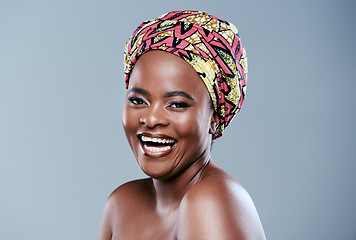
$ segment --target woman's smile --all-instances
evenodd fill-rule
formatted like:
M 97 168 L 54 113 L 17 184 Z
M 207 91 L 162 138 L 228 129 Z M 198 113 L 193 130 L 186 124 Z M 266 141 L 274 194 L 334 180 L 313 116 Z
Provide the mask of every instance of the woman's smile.
M 169 154 L 174 147 L 177 142 L 175 139 L 169 137 L 163 136 L 157 136 L 145 134 L 139 134 L 138 137 L 141 143 L 142 150 L 146 156 L 153 157 L 161 157 L 166 155 Z

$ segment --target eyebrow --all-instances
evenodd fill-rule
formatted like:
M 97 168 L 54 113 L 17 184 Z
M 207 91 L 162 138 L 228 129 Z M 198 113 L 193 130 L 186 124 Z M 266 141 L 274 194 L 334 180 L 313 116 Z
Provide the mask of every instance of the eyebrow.
M 168 98 L 176 96 L 181 96 L 187 98 L 191 100 L 194 100 L 193 97 L 186 93 L 182 91 L 171 91 L 173 92 L 169 92 L 164 95 L 164 98 Z M 141 88 L 133 87 L 129 90 L 129 92 L 133 92 L 141 94 L 147 96 L 151 96 L 149 92 Z
M 129 92 L 135 92 L 146 96 L 150 96 L 149 92 L 141 88 L 138 88 L 134 87 L 130 89 Z
M 171 91 L 173 92 L 169 92 L 164 95 L 165 99 L 166 98 L 177 96 L 180 96 L 185 97 L 191 100 L 194 100 L 193 97 L 192 97 L 188 94 L 182 91 Z

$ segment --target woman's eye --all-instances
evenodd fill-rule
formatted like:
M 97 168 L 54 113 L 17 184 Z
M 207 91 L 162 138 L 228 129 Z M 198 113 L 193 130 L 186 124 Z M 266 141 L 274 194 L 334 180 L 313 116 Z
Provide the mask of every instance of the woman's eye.
M 186 108 L 190 106 L 190 105 L 184 102 L 174 102 L 170 104 L 169 107 L 175 108 L 179 109 L 177 108 Z
M 140 98 L 134 97 L 129 97 L 128 99 L 132 104 L 136 105 L 140 105 L 145 104 L 144 100 Z

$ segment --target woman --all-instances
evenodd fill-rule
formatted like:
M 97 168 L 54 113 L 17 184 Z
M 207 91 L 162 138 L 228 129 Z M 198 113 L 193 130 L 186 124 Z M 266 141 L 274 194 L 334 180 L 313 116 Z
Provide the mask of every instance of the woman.
M 224 129 L 241 107 L 244 99 L 247 73 L 247 61 L 245 51 L 241 43 L 234 25 L 206 13 L 194 11 L 175 11 L 163 15 L 156 19 L 141 24 L 126 44 L 124 62 L 127 93 L 123 113 L 122 122 L 129 144 L 141 169 L 149 178 L 129 182 L 117 188 L 108 198 L 104 211 L 98 239 L 152 239 L 156 240 L 165 239 L 200 239 L 204 240 L 245 239 L 265 239 L 263 229 L 253 202 L 242 186 L 218 166 L 213 160 L 211 154 L 212 141 L 220 137 Z

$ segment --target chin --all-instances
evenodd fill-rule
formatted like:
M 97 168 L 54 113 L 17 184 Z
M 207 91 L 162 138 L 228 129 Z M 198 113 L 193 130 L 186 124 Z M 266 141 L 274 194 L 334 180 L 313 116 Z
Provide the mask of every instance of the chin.
M 163 180 L 170 178 L 172 175 L 172 173 L 175 168 L 175 166 L 171 163 L 170 162 L 169 166 L 165 165 L 169 163 L 160 162 L 156 159 L 150 160 L 152 159 L 148 160 L 138 160 L 138 163 L 142 171 L 148 176 L 154 179 Z

